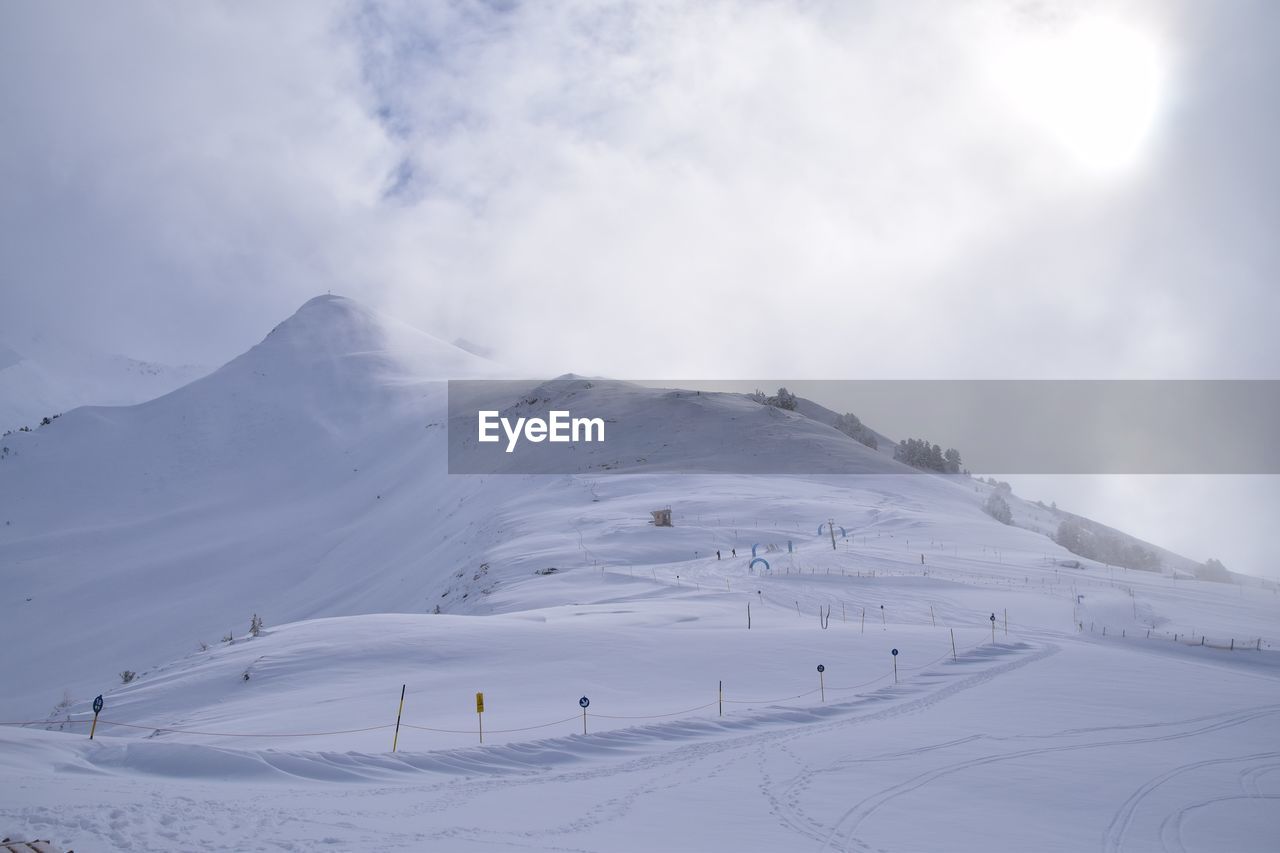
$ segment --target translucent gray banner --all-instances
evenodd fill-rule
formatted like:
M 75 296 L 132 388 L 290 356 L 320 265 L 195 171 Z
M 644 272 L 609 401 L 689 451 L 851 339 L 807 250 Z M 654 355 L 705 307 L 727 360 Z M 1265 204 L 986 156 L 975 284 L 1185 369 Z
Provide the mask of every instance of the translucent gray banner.
M 790 474 L 911 474 L 926 471 L 1020 474 L 1280 474 L 1280 453 L 1275 434 L 1280 418 L 1280 380 L 956 380 L 626 381 L 564 377 L 551 380 L 453 380 L 448 384 L 450 474 L 544 474 L 667 471 Z

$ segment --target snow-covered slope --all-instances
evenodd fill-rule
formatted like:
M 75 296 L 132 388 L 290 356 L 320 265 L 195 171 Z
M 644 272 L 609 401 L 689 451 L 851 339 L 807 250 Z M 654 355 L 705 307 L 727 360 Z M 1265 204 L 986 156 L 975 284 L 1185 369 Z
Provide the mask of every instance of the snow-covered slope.
M 808 415 L 767 409 L 744 398 L 579 379 L 499 388 L 498 408 L 536 412 L 568 402 L 645 426 L 607 445 L 612 458 L 585 458 L 573 473 L 449 475 L 445 378 L 501 377 L 496 365 L 335 296 L 313 299 L 248 352 L 206 377 L 142 406 L 79 409 L 36 431 L 8 437 L 14 452 L 0 460 L 1 721 L 48 721 L 35 729 L 0 729 L 0 783 L 20 793 L 0 822 L 89 848 L 250 847 L 264 844 L 415 849 L 437 841 L 456 848 L 579 847 L 594 849 L 989 848 L 990 833 L 953 834 L 969 813 L 1033 813 L 1006 827 L 1004 849 L 1046 848 L 1037 826 L 1070 847 L 1160 836 L 1162 815 L 1125 804 L 1132 790 L 1182 766 L 1198 796 L 1219 797 L 1230 787 L 1202 762 L 1235 756 L 1254 787 L 1229 808 L 1177 799 L 1184 842 L 1229 829 L 1233 850 L 1265 836 L 1275 722 L 1276 590 L 1201 583 L 1079 561 L 1037 531 L 999 524 L 981 511 L 989 488 L 963 478 L 913 474 Z M 173 785 L 206 805 L 175 805 L 181 824 L 153 821 L 136 805 Z M 758 473 L 761 457 L 861 475 Z M 290 800 L 307 813 L 303 829 L 272 818 L 262 804 Z M 93 744 L 84 739 L 89 700 L 103 692 L 108 706 Z M 487 692 L 485 748 L 472 747 L 475 691 Z M 400 684 L 408 686 L 399 757 L 388 756 Z M 360 794 L 371 781 L 395 808 L 376 818 Z M 662 436 L 677 433 L 698 453 L 664 456 Z M 648 511 L 670 506 L 676 526 L 653 527 Z M 245 636 L 253 613 L 267 621 L 261 636 Z M 576 700 L 591 695 L 587 737 Z M 935 809 L 910 821 L 905 808 Z M 1195 754 L 1170 764 L 1171 749 Z
M 548 565 L 580 563 L 588 550 L 616 563 L 646 557 L 667 563 L 718 547 L 748 546 L 747 535 L 712 532 L 711 513 L 729 509 L 716 495 L 736 495 L 731 514 L 762 515 L 750 505 L 772 503 L 779 485 L 746 478 L 694 488 L 694 481 L 653 477 L 596 483 L 568 476 L 467 478 L 446 476 L 445 377 L 494 375 L 496 366 L 339 297 L 320 297 L 309 302 L 253 349 L 201 380 L 147 404 L 122 408 L 83 407 L 36 431 L 9 436 L 12 452 L 0 465 L 0 558 L 11 594 L 3 624 L 7 640 L 29 647 L 16 673 L 23 687 L 0 698 L 0 710 L 27 713 L 55 702 L 66 688 L 79 693 L 127 668 L 139 671 L 237 630 L 254 610 L 279 621 L 372 612 L 477 611 L 494 587 Z M 634 397 L 628 386 L 603 384 L 593 399 L 619 416 L 634 414 L 704 430 L 707 453 L 685 461 L 682 471 L 698 471 L 703 463 L 748 470 L 759 453 L 811 453 L 812 437 L 883 467 L 896 466 L 826 427 L 725 394 L 690 404 L 690 395 L 647 391 Z M 777 524 L 805 526 L 846 500 L 829 484 L 797 481 L 784 486 L 794 503 Z M 685 525 L 659 543 L 630 541 L 655 505 L 677 504 L 683 520 L 706 511 L 705 527 Z M 983 523 L 964 491 L 938 478 L 907 475 L 922 504 L 952 505 Z M 35 645 L 23 641 L 59 620 L 70 622 Z M 728 433 L 728 422 L 741 416 L 752 428 Z
M 65 341 L 0 332 L 0 433 L 26 426 L 34 428 L 43 418 L 62 413 L 82 405 L 130 405 L 154 398 L 184 385 L 209 372 L 207 368 L 196 365 L 167 365 L 94 350 Z

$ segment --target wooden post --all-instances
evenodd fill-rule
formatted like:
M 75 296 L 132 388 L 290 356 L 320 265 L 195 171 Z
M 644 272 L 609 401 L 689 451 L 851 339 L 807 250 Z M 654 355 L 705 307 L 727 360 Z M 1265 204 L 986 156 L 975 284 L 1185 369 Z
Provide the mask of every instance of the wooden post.
M 719 683 L 718 695 L 719 709 L 719 716 L 723 717 L 723 682 L 722 679 Z
M 748 600 L 747 605 L 747 615 L 748 629 L 751 629 L 751 615 L 750 604 Z
M 397 752 L 398 740 L 398 733 L 400 726 L 405 696 L 405 692 L 407 685 L 402 684 L 402 693 L 400 698 L 399 709 L 397 715 L 397 719 L 393 741 L 393 753 Z
M 936 622 L 934 613 L 934 609 L 932 604 L 930 604 L 931 626 L 936 627 Z
M 950 629 L 952 651 L 953 653 L 953 663 L 957 660 L 955 644 L 954 635 L 954 629 Z
M 98 695 L 92 703 L 92 708 L 94 712 L 94 716 L 89 737 L 90 740 L 94 739 L 94 735 L 99 714 L 103 707 L 103 699 L 102 695 Z

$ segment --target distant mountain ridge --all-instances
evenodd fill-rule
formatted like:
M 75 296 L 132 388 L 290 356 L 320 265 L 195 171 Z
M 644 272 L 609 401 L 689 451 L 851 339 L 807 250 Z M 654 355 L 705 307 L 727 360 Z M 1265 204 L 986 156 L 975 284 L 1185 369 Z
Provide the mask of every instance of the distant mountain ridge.
M 63 342 L 31 337 L 14 339 L 0 334 L 0 432 L 35 425 L 43 418 L 84 405 L 130 405 L 143 402 L 185 385 L 209 372 L 209 368 L 199 365 L 168 365 L 95 350 Z

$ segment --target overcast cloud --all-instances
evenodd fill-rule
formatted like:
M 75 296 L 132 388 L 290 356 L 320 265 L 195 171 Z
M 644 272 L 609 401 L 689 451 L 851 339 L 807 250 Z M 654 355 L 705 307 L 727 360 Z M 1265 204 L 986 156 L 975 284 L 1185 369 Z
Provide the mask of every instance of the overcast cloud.
M 444 337 L 466 336 L 510 363 L 615 376 L 881 378 L 1275 378 L 1280 218 L 1279 7 L 1269 2 L 808 2 L 722 3 L 8 3 L 0 7 L 0 329 L 48 329 L 106 349 L 168 362 L 221 362 L 248 347 L 308 297 L 330 290 L 352 296 Z M 1120 52 L 1136 64 L 1117 75 L 1106 39 L 1070 40 L 1097 20 L 1125 36 Z M 1096 95 L 1135 88 L 1130 102 Z M 1067 75 L 1041 62 L 1062 55 Z M 1098 126 L 1128 137 L 1097 138 Z

